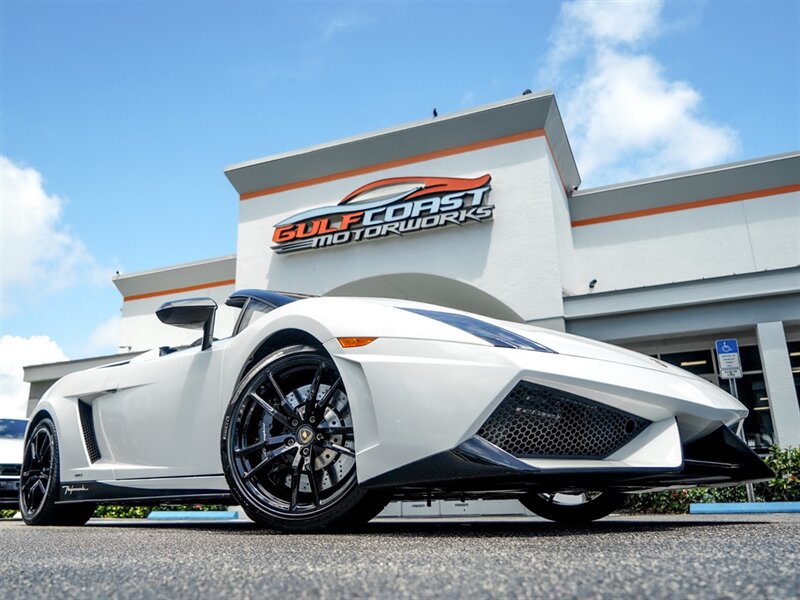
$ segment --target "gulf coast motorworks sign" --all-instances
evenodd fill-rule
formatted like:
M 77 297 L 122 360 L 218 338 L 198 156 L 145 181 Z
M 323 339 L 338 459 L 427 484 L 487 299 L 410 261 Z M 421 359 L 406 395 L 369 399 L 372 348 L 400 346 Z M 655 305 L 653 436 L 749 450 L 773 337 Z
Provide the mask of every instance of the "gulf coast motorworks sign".
M 488 204 L 491 176 L 487 174 L 476 178 L 416 177 L 402 177 L 382 179 L 362 186 L 348 195 L 336 205 L 307 210 L 283 220 L 275 225 L 272 248 L 278 255 L 307 250 L 332 247 L 358 242 L 405 235 L 410 233 L 491 220 L 495 206 Z

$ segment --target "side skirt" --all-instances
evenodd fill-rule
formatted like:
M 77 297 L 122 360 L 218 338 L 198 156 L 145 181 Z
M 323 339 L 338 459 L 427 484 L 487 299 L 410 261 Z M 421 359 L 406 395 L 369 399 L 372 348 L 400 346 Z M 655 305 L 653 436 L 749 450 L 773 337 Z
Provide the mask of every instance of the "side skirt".
M 223 504 L 234 501 L 228 490 L 214 489 L 161 488 L 153 487 L 141 488 L 98 482 L 76 482 L 61 482 L 58 504 L 83 503 L 155 504 L 163 502 L 178 503 L 187 503 L 210 502 Z M 173 477 L 169 483 L 174 483 Z

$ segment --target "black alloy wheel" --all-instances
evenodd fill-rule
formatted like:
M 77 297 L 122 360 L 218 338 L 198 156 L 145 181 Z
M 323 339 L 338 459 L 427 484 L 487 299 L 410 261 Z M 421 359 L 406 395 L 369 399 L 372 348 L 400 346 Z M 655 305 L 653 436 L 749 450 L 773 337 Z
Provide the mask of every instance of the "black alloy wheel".
M 20 510 L 23 520 L 30 525 L 81 525 L 86 523 L 95 511 L 94 504 L 77 504 L 55 505 L 59 497 L 59 448 L 55 427 L 51 419 L 45 418 L 37 423 L 25 444 L 20 483 Z
M 520 499 L 521 503 L 531 511 L 541 517 L 561 524 L 572 525 L 584 524 L 605 517 L 624 506 L 627 500 L 627 495 L 619 493 L 606 491 L 587 492 L 567 492 L 531 493 Z
M 357 486 L 354 430 L 349 398 L 334 362 L 324 351 L 309 346 L 295 346 L 278 351 L 267 357 L 246 376 L 233 396 L 224 418 L 221 447 L 223 468 L 233 495 L 255 522 L 289 531 L 304 531 L 369 520 L 384 506 Z

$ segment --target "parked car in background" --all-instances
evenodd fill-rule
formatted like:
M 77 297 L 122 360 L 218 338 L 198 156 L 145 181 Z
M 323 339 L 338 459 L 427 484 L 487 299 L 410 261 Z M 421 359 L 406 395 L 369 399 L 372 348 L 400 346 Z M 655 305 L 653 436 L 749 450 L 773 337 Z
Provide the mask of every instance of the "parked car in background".
M 22 419 L 0 419 L 0 507 L 17 507 L 19 498 L 19 484 L 23 451 L 23 440 L 28 420 Z

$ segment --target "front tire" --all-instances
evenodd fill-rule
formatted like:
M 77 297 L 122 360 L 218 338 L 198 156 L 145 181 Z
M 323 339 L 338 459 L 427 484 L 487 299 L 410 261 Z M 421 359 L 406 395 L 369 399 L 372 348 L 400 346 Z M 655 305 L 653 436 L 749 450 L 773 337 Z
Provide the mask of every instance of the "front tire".
M 349 399 L 334 362 L 323 350 L 307 346 L 292 346 L 269 355 L 248 373 L 235 392 L 224 417 L 221 438 L 221 456 L 224 473 L 233 495 L 251 519 L 263 525 L 291 532 L 309 531 L 366 522 L 384 507 L 357 484 L 354 431 Z
M 51 419 L 45 418 L 37 423 L 25 444 L 20 484 L 20 514 L 27 525 L 66 525 L 75 526 L 85 524 L 91 517 L 95 509 L 94 504 L 75 504 L 57 505 L 60 487 L 59 456 L 59 446 L 55 426 Z
M 561 524 L 572 525 L 582 525 L 607 516 L 625 505 L 627 498 L 625 494 L 604 491 L 600 492 L 584 492 L 577 494 L 545 493 L 532 493 L 525 496 L 519 501 L 529 510 L 541 517 Z

